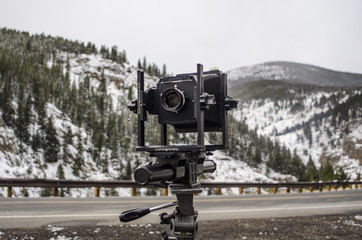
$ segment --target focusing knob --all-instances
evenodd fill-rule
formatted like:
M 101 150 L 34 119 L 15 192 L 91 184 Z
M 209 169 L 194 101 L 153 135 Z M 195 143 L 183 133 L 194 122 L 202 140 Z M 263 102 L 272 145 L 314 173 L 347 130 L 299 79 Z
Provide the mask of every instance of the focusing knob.
M 234 100 L 232 97 L 228 96 L 226 97 L 225 98 L 225 108 L 227 111 L 233 109 L 233 108 L 237 108 L 238 102 L 238 100 Z
M 207 110 L 209 109 L 211 105 L 215 105 L 216 103 L 215 97 L 216 96 L 212 95 L 209 94 L 205 92 L 200 95 L 200 105 L 202 110 Z
M 133 100 L 130 105 L 127 106 L 130 111 L 136 114 L 137 112 L 137 100 Z

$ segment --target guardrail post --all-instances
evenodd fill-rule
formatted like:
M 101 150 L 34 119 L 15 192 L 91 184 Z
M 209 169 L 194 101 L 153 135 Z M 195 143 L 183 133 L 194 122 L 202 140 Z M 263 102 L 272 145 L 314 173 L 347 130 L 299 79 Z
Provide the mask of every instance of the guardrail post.
M 257 194 L 261 194 L 261 188 L 259 187 L 257 187 Z
M 168 196 L 168 189 L 167 188 L 163 188 L 163 196 Z
M 95 197 L 100 197 L 100 187 L 95 187 Z
M 303 192 L 303 188 L 302 187 L 298 187 L 298 192 L 301 193 Z
M 286 193 L 290 193 L 290 188 L 289 185 L 286 189 Z
M 355 189 L 358 189 L 358 184 L 355 184 Z
M 322 192 L 323 190 L 323 186 L 319 186 L 318 189 L 319 187 L 319 192 Z
M 217 188 L 216 191 L 217 196 L 218 195 L 222 195 L 222 193 L 221 188 Z
M 131 187 L 131 196 L 134 196 L 132 197 L 137 196 L 136 190 L 137 189 L 133 187 L 132 189 Z
M 345 191 L 346 186 L 344 183 L 342 186 L 343 191 L 344 189 Z
M 334 184 L 334 188 L 337 192 L 338 188 L 338 184 L 336 184 L 335 186 Z
M 349 189 L 352 189 L 352 184 L 349 184 Z
M 59 196 L 59 192 L 57 187 L 53 187 L 53 195 L 54 197 L 58 197 Z
M 331 189 L 331 185 L 328 185 L 327 188 L 327 189 L 330 193 Z
M 278 188 L 276 187 L 274 187 L 272 188 L 273 194 L 276 194 L 278 190 Z
M 243 187 L 239 187 L 239 194 L 242 195 L 243 193 Z
M 311 185 L 309 188 L 309 192 L 313 192 L 313 187 Z
M 12 188 L 10 185 L 7 189 L 7 194 L 8 198 L 11 198 L 12 196 Z

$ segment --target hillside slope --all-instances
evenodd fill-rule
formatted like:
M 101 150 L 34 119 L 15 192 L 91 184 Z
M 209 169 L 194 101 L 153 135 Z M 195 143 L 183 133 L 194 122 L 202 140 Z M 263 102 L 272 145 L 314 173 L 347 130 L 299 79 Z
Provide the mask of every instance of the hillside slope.
M 85 44 L 42 35 L 31 35 L 13 30 L 1 29 L 0 34 L 0 165 L 0 177 L 5 178 L 111 179 L 131 179 L 133 170 L 141 164 L 154 160 L 144 153 L 135 152 L 137 137 L 137 125 L 136 118 L 126 107 L 136 95 L 136 83 L 137 69 L 126 61 L 124 52 L 102 48 L 99 52 L 92 43 Z M 218 152 L 212 157 L 219 165 L 217 173 L 207 177 L 218 181 L 273 181 L 270 177 L 242 162 L 226 156 L 223 152 Z M 160 132 L 156 118 L 150 117 L 146 125 L 147 144 L 159 144 Z M 49 196 L 49 189 L 28 189 L 14 188 L 14 196 Z M 159 78 L 148 73 L 157 73 L 155 65 L 145 65 L 140 68 L 146 70 L 145 87 L 154 86 Z M 67 196 L 92 196 L 94 192 L 88 189 L 68 189 L 60 194 Z M 129 189 L 105 189 L 105 195 L 129 195 Z M 142 189 L 142 194 L 161 194 L 150 190 Z M 6 196 L 6 189 L 0 187 L 0 196 Z M 186 143 L 190 140 L 184 136 L 180 139 Z M 170 141 L 175 140 L 176 136 L 171 134 Z M 284 177 L 279 174 L 273 174 L 278 177 Z
M 250 128 L 255 129 L 259 135 L 270 136 L 291 149 L 295 149 L 306 165 L 311 158 L 318 169 L 330 163 L 337 169 L 343 168 L 348 174 L 350 178 L 354 179 L 358 177 L 362 171 L 362 74 L 341 73 L 308 65 L 285 62 L 273 62 L 235 69 L 227 72 L 231 83 L 230 94 L 239 98 L 241 102 L 239 112 L 234 114 L 239 120 L 243 119 Z

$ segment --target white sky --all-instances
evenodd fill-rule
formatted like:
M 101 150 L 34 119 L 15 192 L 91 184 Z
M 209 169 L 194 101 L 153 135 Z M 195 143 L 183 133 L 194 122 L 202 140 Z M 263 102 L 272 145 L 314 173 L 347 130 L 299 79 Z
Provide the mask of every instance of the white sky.
M 0 26 L 35 33 L 43 33 L 86 42 L 91 41 L 99 47 L 103 44 L 108 46 L 117 45 L 120 50 L 125 49 L 131 64 L 136 65 L 137 59 L 146 56 L 148 62 L 154 62 L 161 66 L 164 62 L 171 73 L 178 73 L 196 71 L 196 63 L 203 63 L 205 69 L 216 67 L 224 71 L 234 68 L 269 61 L 282 60 L 306 63 L 342 71 L 362 73 L 362 1 L 354 0 L 252 0 L 248 1 L 236 0 L 80 0 L 0 0 Z

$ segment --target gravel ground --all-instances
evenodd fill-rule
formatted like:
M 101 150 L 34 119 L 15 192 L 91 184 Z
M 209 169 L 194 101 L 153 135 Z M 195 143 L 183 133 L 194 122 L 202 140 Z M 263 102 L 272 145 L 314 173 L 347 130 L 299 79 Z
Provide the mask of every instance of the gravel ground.
M 199 229 L 196 239 L 206 239 L 210 240 L 223 239 L 289 239 L 357 239 L 362 239 L 362 212 L 352 212 L 347 214 L 319 216 L 281 218 L 267 219 L 248 219 L 221 221 L 208 221 L 199 223 Z M 48 225 L 40 228 L 34 228 L 0 229 L 0 239 L 33 239 L 68 240 L 115 239 L 138 240 L 145 240 L 160 239 L 161 231 L 166 230 L 168 233 L 168 226 L 156 224 L 144 224 L 140 225 L 125 224 L 114 226 L 75 226 L 71 227 L 53 226 Z

